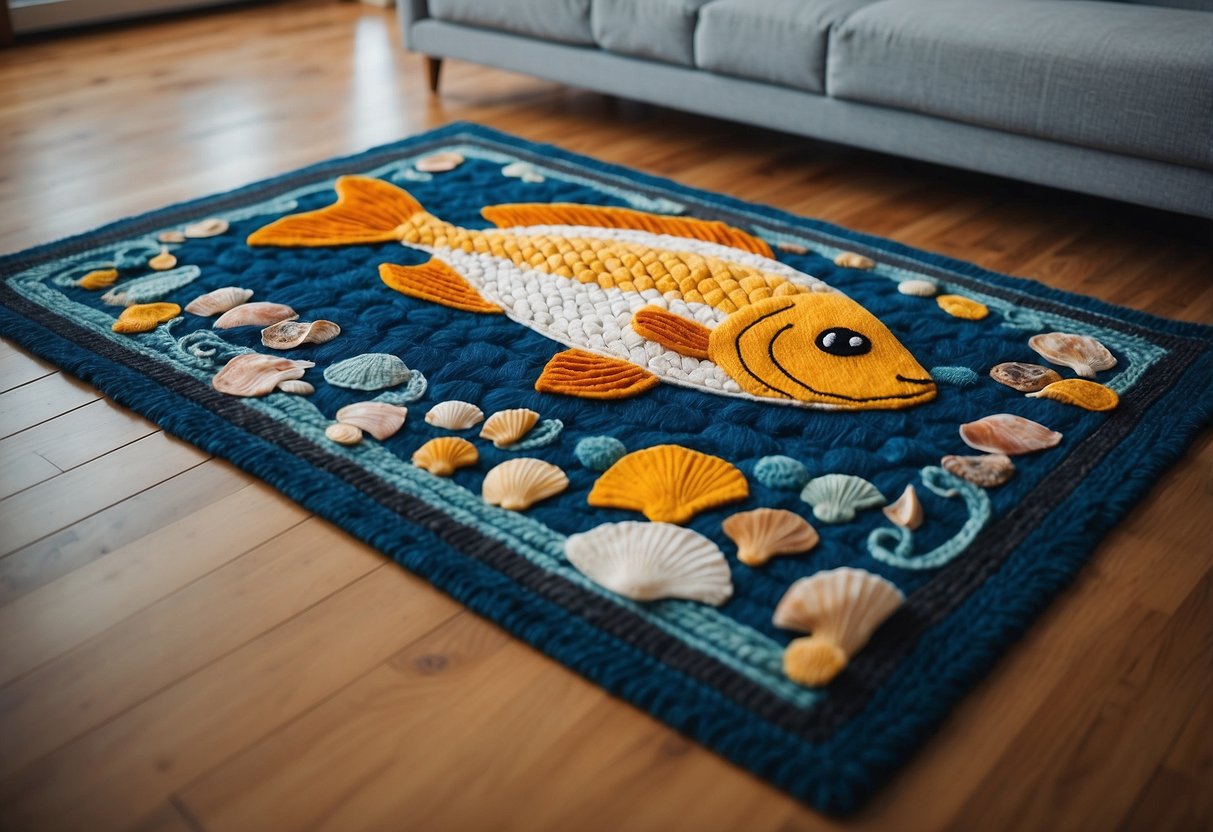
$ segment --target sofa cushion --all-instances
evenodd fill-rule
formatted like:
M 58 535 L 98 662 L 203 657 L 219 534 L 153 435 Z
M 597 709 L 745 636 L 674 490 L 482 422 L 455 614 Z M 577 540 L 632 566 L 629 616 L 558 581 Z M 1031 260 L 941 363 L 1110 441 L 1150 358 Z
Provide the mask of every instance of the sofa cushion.
M 515 33 L 541 39 L 577 44 L 594 44 L 590 23 L 590 0 L 468 0 L 428 0 L 429 15 L 435 19 L 466 25 Z
M 591 19 L 593 36 L 598 45 L 604 49 L 620 54 L 690 66 L 694 64 L 694 35 L 699 10 L 711 0 L 593 0 Z
M 856 10 L 878 0 L 714 0 L 700 10 L 694 50 L 696 65 L 713 72 L 784 85 L 819 93 L 824 93 L 828 33 L 832 27 Z
M 853 13 L 832 32 L 827 63 L 827 90 L 831 95 L 1074 144 L 1213 169 L 1213 15 L 1202 12 L 1082 0 L 884 0 Z

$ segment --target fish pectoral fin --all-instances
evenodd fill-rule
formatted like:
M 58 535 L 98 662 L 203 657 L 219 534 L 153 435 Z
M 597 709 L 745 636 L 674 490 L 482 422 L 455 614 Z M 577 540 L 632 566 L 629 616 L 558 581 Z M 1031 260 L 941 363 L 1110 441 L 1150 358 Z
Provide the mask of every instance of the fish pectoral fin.
M 247 239 L 249 246 L 309 247 L 382 243 L 401 240 L 403 235 L 401 228 L 412 216 L 425 211 L 419 202 L 406 191 L 386 181 L 363 176 L 343 176 L 336 181 L 337 202 L 324 208 L 283 217 L 253 232 Z
M 489 206 L 482 209 L 482 216 L 499 228 L 548 225 L 566 225 L 629 229 L 706 241 L 754 253 L 773 259 L 774 255 L 768 243 L 752 234 L 722 222 L 655 214 L 622 207 L 584 205 L 569 203 L 533 204 L 520 203 Z
M 631 320 L 631 326 L 636 333 L 684 356 L 702 359 L 707 359 L 711 330 L 699 323 L 653 306 L 648 306 L 636 311 Z
M 386 285 L 408 296 L 464 311 L 487 314 L 499 314 L 503 312 L 501 307 L 484 299 L 468 281 L 445 262 L 437 259 L 432 259 L 422 265 L 406 266 L 383 263 L 379 268 L 380 277 Z
M 556 354 L 545 366 L 535 385 L 536 391 L 596 399 L 615 399 L 632 397 L 647 391 L 661 383 L 657 377 L 645 370 L 629 362 L 576 349 L 569 349 Z

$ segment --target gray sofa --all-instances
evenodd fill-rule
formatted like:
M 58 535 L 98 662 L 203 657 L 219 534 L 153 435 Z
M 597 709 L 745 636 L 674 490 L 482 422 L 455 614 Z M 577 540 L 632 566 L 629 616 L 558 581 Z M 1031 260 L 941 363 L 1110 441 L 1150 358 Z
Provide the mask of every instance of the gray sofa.
M 1213 217 L 1213 0 L 1157 0 L 1135 3 L 1098 0 L 399 0 L 405 46 L 430 57 L 431 86 L 437 90 L 441 58 L 457 58 L 535 75 L 567 84 L 827 140 L 1206 217 Z

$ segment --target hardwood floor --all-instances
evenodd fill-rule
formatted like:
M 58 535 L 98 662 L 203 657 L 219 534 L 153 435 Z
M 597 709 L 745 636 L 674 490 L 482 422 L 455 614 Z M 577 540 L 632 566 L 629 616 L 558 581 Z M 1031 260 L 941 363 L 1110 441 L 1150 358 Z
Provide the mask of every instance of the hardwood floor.
M 177 440 L 5 341 L 0 358 L 0 828 L 15 830 L 443 829 L 776 830 L 1213 829 L 1213 437 L 1209 431 L 1103 544 L 1079 578 L 959 707 L 927 747 L 860 815 L 844 823 L 818 815 L 531 650 L 257 481 Z M 424 58 L 402 53 L 390 11 L 318 0 L 243 7 L 32 41 L 0 52 L 0 251 L 20 249 L 166 204 L 210 193 L 463 118 L 749 200 L 764 202 L 1157 314 L 1213 322 L 1213 256 L 1208 223 L 841 148 L 609 98 L 453 61 L 444 64 L 440 97 L 429 95 Z

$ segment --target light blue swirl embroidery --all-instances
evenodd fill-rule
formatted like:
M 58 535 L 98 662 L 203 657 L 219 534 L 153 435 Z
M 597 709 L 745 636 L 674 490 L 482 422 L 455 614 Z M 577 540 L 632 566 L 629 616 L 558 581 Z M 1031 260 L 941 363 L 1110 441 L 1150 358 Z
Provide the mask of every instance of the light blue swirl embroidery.
M 930 552 L 914 557 L 913 531 L 899 526 L 876 528 L 868 537 L 868 548 L 874 558 L 889 565 L 910 570 L 923 570 L 941 567 L 963 552 L 989 520 L 992 506 L 985 490 L 936 466 L 927 466 L 920 471 L 924 484 L 937 495 L 947 498 L 962 496 L 970 515 L 956 535 Z
M 564 425 L 560 419 L 545 419 L 530 431 L 524 439 L 505 448 L 505 450 L 516 451 L 533 449 L 548 446 L 556 441 L 563 429 Z

